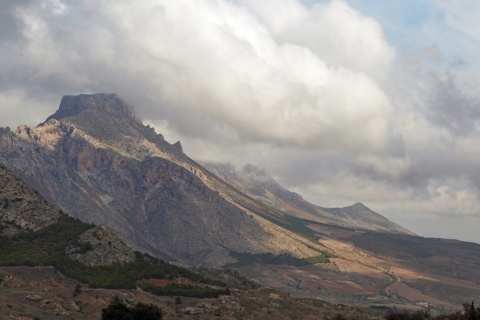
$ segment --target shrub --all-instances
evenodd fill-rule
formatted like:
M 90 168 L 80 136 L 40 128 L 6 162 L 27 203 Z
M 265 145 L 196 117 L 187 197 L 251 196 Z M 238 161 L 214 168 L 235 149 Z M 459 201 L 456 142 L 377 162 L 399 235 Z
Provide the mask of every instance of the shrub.
M 114 297 L 111 302 L 110 305 L 103 309 L 102 310 L 102 320 L 158 320 L 162 319 L 163 315 L 162 310 L 158 306 L 151 304 L 147 304 L 139 302 L 134 307 L 130 308 L 117 297 Z

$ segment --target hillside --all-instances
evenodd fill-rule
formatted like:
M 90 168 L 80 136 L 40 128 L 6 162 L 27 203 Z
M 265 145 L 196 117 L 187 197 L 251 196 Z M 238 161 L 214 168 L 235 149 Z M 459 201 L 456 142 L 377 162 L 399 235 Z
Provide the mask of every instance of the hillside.
M 16 234 L 22 230 L 30 230 L 35 231 L 50 225 L 58 221 L 60 215 L 57 210 L 48 204 L 44 200 L 38 193 L 29 186 L 18 179 L 13 172 L 8 170 L 0 163 L 0 235 L 11 235 Z
M 1 208 L 6 207 L 1 229 L 10 235 L 2 237 L 4 264 L 54 265 L 65 273 L 93 286 L 121 285 L 127 288 L 138 286 L 154 292 L 149 286 L 159 282 L 137 282 L 158 272 L 164 277 L 170 277 L 172 272 L 157 271 L 168 265 L 161 261 L 151 268 L 146 266 L 159 257 L 183 265 L 202 267 L 231 268 L 271 289 L 287 292 L 297 297 L 320 299 L 333 303 L 350 304 L 365 308 L 373 306 L 381 308 L 430 308 L 436 310 L 457 310 L 462 302 L 479 297 L 480 287 L 475 272 L 467 272 L 478 265 L 478 246 L 462 242 L 452 243 L 446 240 L 424 240 L 358 203 L 346 208 L 323 208 L 308 203 L 299 195 L 287 190 L 265 174 L 251 167 L 243 174 L 210 166 L 211 171 L 186 156 L 179 143 L 171 144 L 151 128 L 142 124 L 131 108 L 115 95 L 97 94 L 64 97 L 58 111 L 37 127 L 19 126 L 16 130 L 0 129 L 0 161 L 35 189 L 29 189 L 29 196 L 18 196 L 9 186 L 18 182 L 3 182 L 8 201 L 2 200 Z M 32 212 L 31 200 L 40 198 L 40 193 L 58 209 L 45 207 L 42 215 Z M 117 275 L 126 274 L 126 266 L 139 267 L 147 273 L 134 272 L 132 277 L 115 276 L 106 257 L 114 257 Z M 106 253 L 104 244 L 110 241 L 115 253 Z M 20 260 L 9 248 L 24 250 Z M 35 229 L 40 222 L 49 224 L 44 230 Z M 23 217 L 37 217 L 38 222 L 30 222 Z M 54 249 L 52 256 L 41 253 L 48 249 Z M 122 241 L 131 248 L 148 254 L 133 253 Z M 60 214 L 59 209 L 70 214 L 70 218 Z M 111 279 L 109 284 L 104 282 L 107 273 Z M 58 240 L 55 234 L 67 231 Z M 24 225 L 26 232 L 17 232 Z M 78 262 L 85 266 L 78 270 Z M 93 230 L 90 222 L 98 226 Z
M 26 215 L 24 206 L 10 205 L 0 208 L 0 218 L 8 227 L 3 229 L 0 235 L 0 266 L 53 266 L 63 273 L 91 287 L 112 288 L 134 288 L 139 285 L 138 281 L 151 278 L 162 279 L 174 279 L 180 277 L 209 284 L 210 283 L 219 284 L 183 268 L 172 265 L 139 252 L 135 252 L 127 246 L 105 226 L 96 227 L 55 211 L 54 207 L 50 205 L 27 185 L 6 168 L 0 165 L 0 193 L 3 203 L 21 202 L 26 201 L 29 211 Z M 12 232 L 10 226 L 16 227 L 15 232 Z
M 266 171 L 247 164 L 242 170 L 236 170 L 232 165 L 219 163 L 205 162 L 202 164 L 209 170 L 236 188 L 247 194 L 256 200 L 299 219 L 307 220 L 330 225 L 354 229 L 414 235 L 412 232 L 389 220 L 360 203 L 344 208 L 323 208 L 310 203 L 304 199 L 301 195 L 290 191 L 281 185 L 274 179 L 268 175 Z
M 63 98 L 59 110 L 36 128 L 20 126 L 14 131 L 7 129 L 0 130 L 0 161 L 15 172 L 56 206 L 85 222 L 108 226 L 128 244 L 135 249 L 190 265 L 219 266 L 236 261 L 229 253 L 236 252 L 287 254 L 300 258 L 316 256 L 325 249 L 320 245 L 313 243 L 302 236 L 278 225 L 275 220 L 283 214 L 256 201 L 228 185 L 185 155 L 178 147 L 167 142 L 151 128 L 141 124 L 129 106 L 114 95 L 99 94 L 93 95 L 68 96 Z
M 282 293 L 264 289 L 233 272 L 209 271 L 206 277 L 135 252 L 129 248 L 104 226 L 95 227 L 71 218 L 57 210 L 5 167 L 0 166 L 0 197 L 5 205 L 0 206 L 0 219 L 5 225 L 0 236 L 0 319 L 100 319 L 101 311 L 114 297 L 118 297 L 128 305 L 133 305 L 139 302 L 153 304 L 163 309 L 164 319 L 178 319 L 195 315 L 195 319 L 227 319 L 254 316 L 258 319 L 270 319 L 273 315 L 277 319 L 292 319 L 301 316 L 305 319 L 316 319 L 322 315 L 349 314 L 359 314 L 356 310 L 313 300 L 298 299 Z M 158 292 L 160 288 L 168 289 L 160 296 L 148 293 L 155 284 Z M 226 292 L 222 287 L 225 281 L 233 292 L 226 295 L 218 295 Z M 177 288 L 171 284 L 183 283 Z M 363 317 L 372 317 L 367 312 Z

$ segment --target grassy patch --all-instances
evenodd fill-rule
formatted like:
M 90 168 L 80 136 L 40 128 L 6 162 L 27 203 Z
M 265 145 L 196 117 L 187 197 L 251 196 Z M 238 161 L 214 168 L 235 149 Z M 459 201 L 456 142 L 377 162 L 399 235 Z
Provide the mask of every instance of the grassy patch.
M 310 264 L 326 263 L 330 263 L 330 258 L 336 257 L 335 256 L 327 252 L 323 252 L 321 255 L 307 258 L 302 259 Z
M 259 254 L 245 253 L 231 252 L 231 256 L 235 258 L 237 262 L 226 265 L 225 267 L 230 268 L 237 268 L 253 264 L 270 265 L 286 265 L 300 267 L 318 263 L 329 263 L 332 256 L 328 253 L 324 252 L 320 255 L 313 257 L 301 259 L 293 257 L 287 254 L 278 255 L 274 255 L 270 253 L 266 254 Z

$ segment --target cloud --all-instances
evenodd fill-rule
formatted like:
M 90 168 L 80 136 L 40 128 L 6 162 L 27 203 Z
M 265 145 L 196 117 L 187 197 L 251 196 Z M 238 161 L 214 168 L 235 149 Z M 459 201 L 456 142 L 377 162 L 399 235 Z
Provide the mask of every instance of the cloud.
M 24 1 L 0 2 L 0 100 L 1 126 L 15 126 L 23 122 L 34 125 L 54 113 L 62 95 L 99 92 L 116 92 L 137 107 L 139 113 L 170 141 L 181 140 L 187 154 L 202 160 L 229 161 L 242 168 L 246 162 L 265 167 L 283 183 L 295 189 L 316 204 L 338 206 L 361 201 L 374 204 L 373 208 L 399 218 L 416 215 L 439 219 L 448 214 L 457 217 L 471 216 L 479 213 L 478 192 L 480 185 L 477 169 L 479 134 L 479 76 L 465 69 L 473 64 L 469 54 L 478 43 L 477 30 L 459 20 L 464 11 L 459 3 L 442 2 L 434 9 L 445 14 L 423 24 L 416 22 L 420 29 L 418 40 L 430 39 L 408 52 L 397 49 L 386 41 L 382 24 L 351 6 L 348 1 L 334 0 L 307 6 L 296 0 L 190 0 L 102 1 Z M 460 33 L 472 43 L 458 47 L 460 56 L 453 60 L 445 55 L 445 45 L 438 39 Z
M 440 8 L 443 9 L 445 16 L 445 20 L 448 25 L 460 31 L 465 34 L 474 38 L 480 41 L 480 22 L 478 18 L 480 14 L 480 5 L 477 1 L 465 0 L 450 1 L 442 0 L 437 3 Z
M 381 138 L 389 134 L 388 120 L 393 110 L 388 98 L 379 86 L 362 67 L 363 62 L 370 69 L 373 60 L 384 61 L 391 59 L 393 49 L 383 41 L 380 28 L 369 19 L 361 19 L 361 15 L 341 2 L 334 2 L 328 7 L 315 6 L 309 11 L 294 1 L 283 2 L 307 11 L 307 19 L 282 28 L 285 40 L 280 41 L 258 17 L 242 6 L 224 1 L 167 1 L 145 2 L 133 6 L 126 2 L 102 2 L 94 7 L 90 4 L 67 6 L 59 1 L 50 2 L 50 6 L 26 6 L 17 8 L 15 16 L 23 25 L 23 38 L 16 44 L 23 53 L 23 58 L 9 57 L 5 82 L 10 82 L 14 74 L 15 83 L 36 88 L 36 95 L 42 91 L 70 92 L 74 90 L 96 91 L 100 90 L 119 91 L 129 99 L 145 103 L 147 116 L 153 120 L 166 116 L 176 129 L 186 135 L 207 137 L 211 128 L 240 140 L 328 148 L 372 148 L 378 150 L 385 148 L 389 141 Z M 304 23 L 310 26 L 305 39 L 319 31 L 329 29 L 337 16 L 345 20 L 357 18 L 349 23 L 358 27 L 362 39 L 374 48 L 383 48 L 368 62 L 356 60 L 356 56 L 339 57 L 345 64 L 328 62 L 326 56 L 359 50 L 353 34 L 349 40 L 343 28 L 328 31 L 328 36 L 342 39 L 341 47 L 329 49 L 330 53 L 319 52 L 321 47 L 289 41 Z M 333 16 L 322 25 L 321 15 Z M 345 131 L 354 131 L 358 133 L 352 136 Z M 349 68 L 348 62 L 358 67 Z
M 265 1 L 243 0 L 239 1 L 250 9 L 268 26 L 276 40 L 280 43 L 296 44 L 308 48 L 323 60 L 328 66 L 341 67 L 357 72 L 365 73 L 374 78 L 383 78 L 395 57 L 395 51 L 385 40 L 381 26 L 375 19 L 366 16 L 349 6 L 346 1 L 336 0 L 323 4 L 316 4 L 307 9 L 300 2 L 284 0 L 279 2 L 274 0 Z

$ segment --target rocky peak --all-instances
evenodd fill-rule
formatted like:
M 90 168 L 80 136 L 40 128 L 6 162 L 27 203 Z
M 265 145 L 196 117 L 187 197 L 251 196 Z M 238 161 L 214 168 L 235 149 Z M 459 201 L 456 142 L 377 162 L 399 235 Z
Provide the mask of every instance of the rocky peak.
M 180 141 L 178 141 L 172 145 L 177 148 L 179 151 L 183 152 L 183 148 Z
M 60 120 L 68 118 L 78 117 L 84 114 L 103 113 L 115 118 L 120 118 L 127 117 L 132 120 L 137 121 L 137 117 L 130 106 L 129 106 L 115 94 L 110 94 L 101 93 L 97 94 L 83 94 L 76 96 L 64 96 L 62 99 L 58 110 L 51 116 L 47 120 L 53 119 Z
M 135 148 L 147 141 L 151 143 L 159 143 L 163 144 L 164 139 L 161 134 L 156 134 L 155 130 L 148 126 L 144 126 L 137 116 L 132 107 L 115 94 L 109 94 L 102 93 L 98 94 L 84 94 L 76 96 L 63 96 L 59 109 L 43 123 L 40 127 L 49 123 L 54 119 L 64 124 L 69 124 L 97 140 L 112 146 L 120 147 L 125 150 Z
M 351 209 L 360 210 L 369 210 L 370 212 L 370 209 L 363 204 L 359 202 L 356 203 L 349 207 L 353 208 Z

